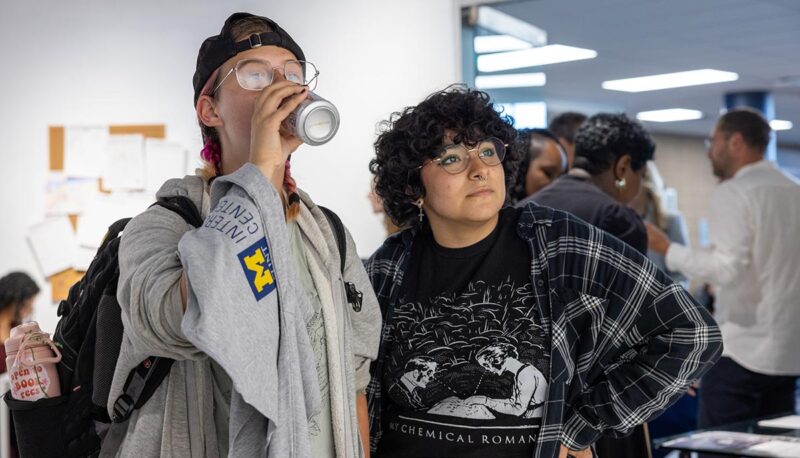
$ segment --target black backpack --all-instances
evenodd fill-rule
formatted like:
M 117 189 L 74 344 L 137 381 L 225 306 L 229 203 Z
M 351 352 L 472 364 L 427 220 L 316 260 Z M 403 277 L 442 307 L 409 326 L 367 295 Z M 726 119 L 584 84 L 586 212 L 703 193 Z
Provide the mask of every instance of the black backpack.
M 142 362 L 128 375 L 123 394 L 115 401 L 112 418 L 108 416 L 107 407 L 110 389 L 121 346 L 123 331 L 120 306 L 116 298 L 117 283 L 119 275 L 118 256 L 120 236 L 130 219 L 126 218 L 111 225 L 105 238 L 84 277 L 70 289 L 67 299 L 61 301 L 58 310 L 59 321 L 53 339 L 61 351 L 63 360 L 57 365 L 62 395 L 56 398 L 42 399 L 33 402 L 15 400 L 7 392 L 5 399 L 11 412 L 16 431 L 18 451 L 21 457 L 57 457 L 74 458 L 95 457 L 99 455 L 101 444 L 100 432 L 107 430 L 110 423 L 122 423 L 149 399 L 169 372 L 174 360 L 161 357 L 149 357 Z M 194 204 L 188 197 L 176 196 L 159 200 L 155 204 L 176 212 L 190 225 L 198 228 L 202 223 L 202 217 Z M 344 276 L 346 249 L 343 225 L 337 215 L 326 208 L 320 207 L 332 227 L 341 257 L 341 269 Z M 362 296 L 352 283 L 346 282 L 347 299 L 356 311 L 360 311 Z
M 123 329 L 120 306 L 116 298 L 117 283 L 119 275 L 118 256 L 120 235 L 131 218 L 126 218 L 112 224 L 83 278 L 70 288 L 67 299 L 61 301 L 58 308 L 59 319 L 53 338 L 62 355 L 62 360 L 57 364 L 61 393 L 60 397 L 41 399 L 33 402 L 15 400 L 7 392 L 5 399 L 11 412 L 16 432 L 18 450 L 21 457 L 58 457 L 73 458 L 94 457 L 99 454 L 101 442 L 99 434 L 112 421 L 124 421 L 149 398 L 167 374 L 173 360 L 151 357 L 141 363 L 129 376 L 123 396 L 116 402 L 114 419 L 109 418 L 106 407 L 112 380 L 122 341 Z M 203 223 L 200 214 L 193 202 L 187 197 L 177 196 L 159 200 L 156 204 L 177 213 L 188 223 L 196 227 Z

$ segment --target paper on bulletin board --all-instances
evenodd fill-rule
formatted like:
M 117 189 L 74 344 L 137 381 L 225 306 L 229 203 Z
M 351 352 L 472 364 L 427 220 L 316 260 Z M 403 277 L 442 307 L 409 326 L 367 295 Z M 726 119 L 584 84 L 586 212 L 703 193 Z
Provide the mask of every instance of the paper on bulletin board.
M 75 259 L 77 247 L 75 236 L 70 222 L 67 216 L 50 218 L 29 228 L 27 238 L 28 243 L 33 252 L 38 265 L 45 278 L 71 268 Z
M 88 177 L 95 178 L 100 177 L 103 171 L 106 146 L 109 136 L 108 126 L 67 126 L 64 130 L 64 175 L 72 177 Z
M 98 181 L 96 178 L 76 178 L 68 177 L 60 172 L 51 172 L 47 178 L 45 199 L 46 207 L 46 216 L 52 216 L 67 215 L 71 214 L 76 215 L 80 215 L 86 206 L 87 202 L 91 201 L 99 192 Z
M 144 190 L 145 184 L 144 136 L 140 134 L 131 134 L 129 135 L 112 135 L 108 137 L 104 158 L 105 164 L 102 176 L 104 189 L 113 191 L 124 190 Z
M 80 247 L 98 249 L 110 225 L 120 219 L 132 217 L 144 211 L 154 200 L 151 194 L 142 192 L 134 193 L 125 193 L 120 192 L 111 194 L 101 194 L 95 197 L 77 223 L 77 239 Z
M 164 182 L 171 178 L 181 178 L 185 175 L 187 158 L 187 152 L 181 145 L 158 139 L 151 139 L 145 139 L 145 175 L 146 189 L 153 193 L 159 189 Z

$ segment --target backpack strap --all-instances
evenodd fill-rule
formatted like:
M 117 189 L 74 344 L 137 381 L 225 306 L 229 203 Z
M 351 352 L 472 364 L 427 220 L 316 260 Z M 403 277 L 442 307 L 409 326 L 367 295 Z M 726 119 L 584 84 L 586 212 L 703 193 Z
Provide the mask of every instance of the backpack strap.
M 157 200 L 153 205 L 157 205 L 172 211 L 179 215 L 189 224 L 195 227 L 199 227 L 203 221 L 200 212 L 192 200 L 185 196 L 170 196 L 168 197 Z
M 343 276 L 345 271 L 346 255 L 346 238 L 343 223 L 336 213 L 326 207 L 318 206 L 325 216 L 334 234 L 340 256 L 340 269 Z
M 114 404 L 112 420 L 115 423 L 120 423 L 126 421 L 130 416 L 134 410 L 138 409 L 146 403 L 160 385 L 163 380 L 168 374 L 174 361 L 172 359 L 160 357 L 149 357 L 142 362 L 132 371 L 127 380 L 124 389 L 124 394 L 118 397 Z
M 160 385 L 169 372 L 174 361 L 168 358 L 151 356 L 139 364 L 130 374 L 124 387 L 123 394 L 116 399 L 111 420 L 115 423 L 121 423 L 126 421 L 134 410 L 138 409 L 146 403 Z M 153 205 L 157 205 L 172 211 L 181 216 L 186 223 L 198 228 L 203 222 L 200 212 L 192 200 L 185 196 L 172 196 L 157 200 Z
M 347 250 L 345 229 L 341 220 L 335 212 L 323 206 L 318 206 L 325 216 L 334 233 L 340 257 L 340 269 L 344 280 L 346 259 Z M 362 307 L 363 295 L 356 287 L 353 283 L 345 280 L 344 283 L 348 302 L 356 312 L 360 312 Z

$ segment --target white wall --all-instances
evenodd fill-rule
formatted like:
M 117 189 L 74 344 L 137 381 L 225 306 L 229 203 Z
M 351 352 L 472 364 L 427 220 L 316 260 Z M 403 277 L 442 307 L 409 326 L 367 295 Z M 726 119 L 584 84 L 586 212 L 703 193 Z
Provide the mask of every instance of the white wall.
M 0 153 L 0 199 L 3 216 L 0 226 L 0 276 L 13 269 L 22 269 L 37 275 L 35 263 L 25 242 L 26 228 L 44 217 L 44 188 L 48 166 L 48 125 L 164 123 L 168 138 L 199 152 L 200 139 L 192 105 L 192 79 L 197 51 L 204 37 L 218 33 L 226 16 L 238 10 L 268 15 L 288 30 L 322 72 L 317 92 L 337 104 L 343 120 L 338 136 L 327 145 L 315 148 L 302 146 L 293 159 L 293 172 L 300 186 L 321 203 L 337 211 L 355 236 L 361 256 L 370 254 L 384 238 L 379 218 L 371 213 L 365 196 L 369 187 L 368 161 L 371 156 L 376 123 L 402 107 L 418 103 L 429 93 L 458 80 L 458 10 L 454 0 L 405 0 L 398 2 L 360 0 L 295 0 L 291 2 L 194 0 L 154 1 L 88 0 L 83 2 L 3 0 L 0 10 L 0 88 L 2 92 L 0 110 L 3 144 Z M 50 301 L 49 286 L 38 276 L 44 292 L 37 303 L 36 316 L 48 330 L 54 328 L 55 308 Z

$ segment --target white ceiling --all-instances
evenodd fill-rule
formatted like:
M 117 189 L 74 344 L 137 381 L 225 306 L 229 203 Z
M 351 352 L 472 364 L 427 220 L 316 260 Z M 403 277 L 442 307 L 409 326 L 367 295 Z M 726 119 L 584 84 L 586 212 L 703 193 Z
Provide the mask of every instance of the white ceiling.
M 640 111 L 668 108 L 685 108 L 701 110 L 705 115 L 702 120 L 667 123 L 646 123 L 651 131 L 705 136 L 710 132 L 722 106 L 724 93 L 754 90 L 767 90 L 773 93 L 776 118 L 793 121 L 795 128 L 778 134 L 779 145 L 800 146 L 800 83 L 794 87 L 780 87 L 781 78 L 795 76 L 800 80 L 800 0 L 530 0 L 495 3 L 493 7 L 545 29 L 550 42 L 594 49 L 599 53 L 595 59 L 539 67 L 547 74 L 547 86 L 539 88 L 492 91 L 498 101 L 545 100 L 553 111 L 576 109 L 590 113 L 602 110 L 624 111 L 631 115 Z M 709 68 L 737 72 L 741 78 L 735 82 L 638 93 L 627 93 L 605 90 L 600 87 L 601 81 L 702 68 Z

